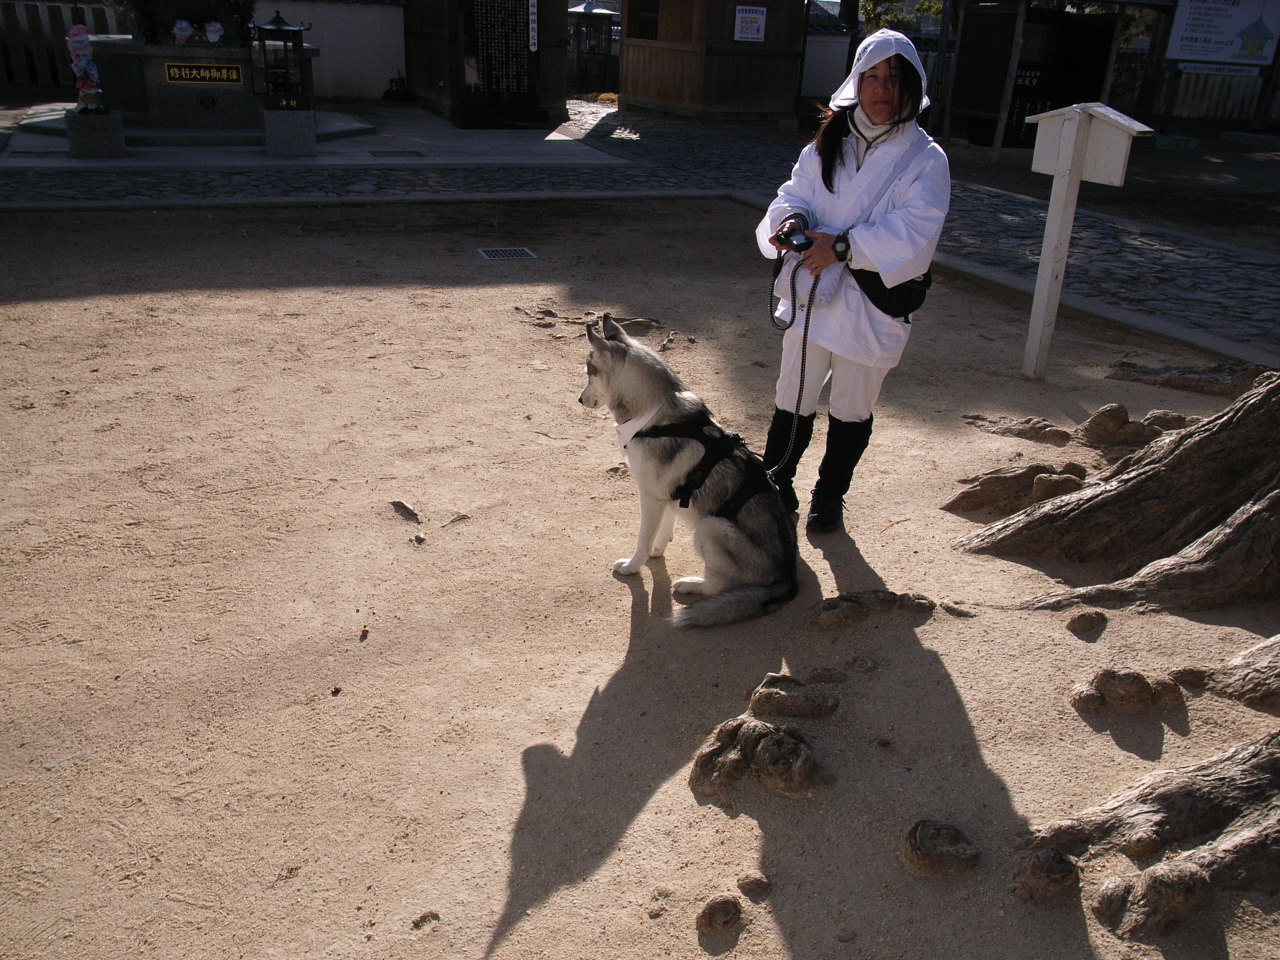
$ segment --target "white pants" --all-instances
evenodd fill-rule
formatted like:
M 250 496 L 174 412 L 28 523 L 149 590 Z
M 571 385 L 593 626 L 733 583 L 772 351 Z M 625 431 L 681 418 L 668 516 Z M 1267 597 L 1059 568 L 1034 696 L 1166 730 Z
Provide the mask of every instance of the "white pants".
M 831 384 L 829 413 L 840 420 L 850 422 L 867 420 L 872 416 L 873 408 L 890 368 L 873 367 L 858 363 L 831 352 L 811 341 L 807 345 L 803 390 L 798 410 L 796 404 L 800 383 L 802 336 L 784 335 L 781 364 L 775 392 L 775 406 L 779 409 L 807 416 L 815 412 L 823 386 L 829 379 Z

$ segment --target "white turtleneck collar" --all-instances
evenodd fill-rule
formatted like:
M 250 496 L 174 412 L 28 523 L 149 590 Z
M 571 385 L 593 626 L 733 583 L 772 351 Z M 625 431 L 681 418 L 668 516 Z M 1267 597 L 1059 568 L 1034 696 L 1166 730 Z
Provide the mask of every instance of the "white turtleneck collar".
M 853 109 L 847 114 L 851 133 L 850 139 L 855 147 L 859 169 L 865 160 L 867 152 L 873 147 L 897 135 L 907 125 L 890 123 L 877 125 L 867 115 L 860 104 L 855 104 Z

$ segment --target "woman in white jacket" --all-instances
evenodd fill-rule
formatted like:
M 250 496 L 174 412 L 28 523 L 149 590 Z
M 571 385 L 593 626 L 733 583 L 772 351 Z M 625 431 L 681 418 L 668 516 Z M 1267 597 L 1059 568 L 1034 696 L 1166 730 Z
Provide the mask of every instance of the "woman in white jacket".
M 790 510 L 799 509 L 793 483 L 798 462 L 811 439 L 819 394 L 828 378 L 831 386 L 826 446 L 806 523 L 809 533 L 829 533 L 843 526 L 843 497 L 871 435 L 874 405 L 887 372 L 899 362 L 910 332 L 910 317 L 894 317 L 872 305 L 849 270 L 874 270 L 889 288 L 921 275 L 929 268 L 949 205 L 950 181 L 946 153 L 919 127 L 916 117 L 926 105 L 924 68 L 911 41 L 899 32 L 881 29 L 860 43 L 850 75 L 836 91 L 813 142 L 807 145 L 757 229 L 757 242 L 763 255 L 775 258 L 788 249 L 779 239 L 800 232 L 813 242 L 802 254 L 789 253 L 786 260 L 799 263 L 794 297 L 790 296 L 791 263 L 783 268 L 778 316 L 796 320 L 784 336 L 782 358 L 764 459 Z

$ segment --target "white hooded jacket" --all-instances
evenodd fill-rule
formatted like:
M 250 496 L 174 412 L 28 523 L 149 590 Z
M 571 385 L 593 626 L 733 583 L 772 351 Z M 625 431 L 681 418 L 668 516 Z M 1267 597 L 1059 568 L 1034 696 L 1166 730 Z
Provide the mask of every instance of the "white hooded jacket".
M 808 339 L 838 355 L 874 367 L 893 367 L 899 362 L 910 332 L 910 324 L 882 313 L 870 304 L 846 267 L 850 266 L 878 270 L 887 286 L 894 286 L 929 269 L 949 206 L 950 190 L 949 166 L 944 152 L 913 120 L 869 148 L 859 170 L 856 146 L 848 136 L 842 144 L 843 156 L 833 178 L 834 191 L 828 191 L 822 180 L 821 161 L 814 143 L 804 147 L 789 179 L 781 188 L 755 231 L 760 253 L 772 259 L 778 254 L 768 241 L 786 217 L 796 212 L 805 214 L 811 230 L 837 235 L 848 232 L 851 247 L 848 263 L 835 263 L 820 274 L 818 297 L 809 320 Z M 880 30 L 860 43 L 850 75 L 830 99 L 832 109 L 856 105 L 858 80 L 863 71 L 899 53 L 919 72 L 923 88 L 926 75 L 911 40 L 896 31 Z M 870 211 L 865 208 L 886 180 L 892 177 L 899 158 L 922 142 L 926 144 Z M 788 335 L 801 335 L 810 282 L 804 269 L 797 275 L 796 322 Z M 791 301 L 784 296 L 777 314 L 787 319 L 793 315 Z M 790 275 L 790 263 L 784 266 L 784 276 Z

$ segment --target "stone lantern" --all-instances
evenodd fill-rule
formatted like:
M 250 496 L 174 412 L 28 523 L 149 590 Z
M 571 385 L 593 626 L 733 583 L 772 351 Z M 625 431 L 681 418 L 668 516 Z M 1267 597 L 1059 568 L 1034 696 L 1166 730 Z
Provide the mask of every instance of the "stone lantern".
M 312 75 L 310 58 L 319 52 L 303 43 L 303 34 L 310 26 L 288 24 L 278 11 L 269 22 L 252 25 L 255 73 L 259 76 L 254 88 L 262 97 L 265 153 L 274 156 L 311 156 L 316 154 L 316 135 Z
M 310 26 L 290 25 L 277 10 L 275 16 L 265 23 L 252 25 L 257 64 L 262 71 L 263 105 L 266 110 L 313 110 L 313 88 L 309 56 L 303 41 L 303 34 Z

